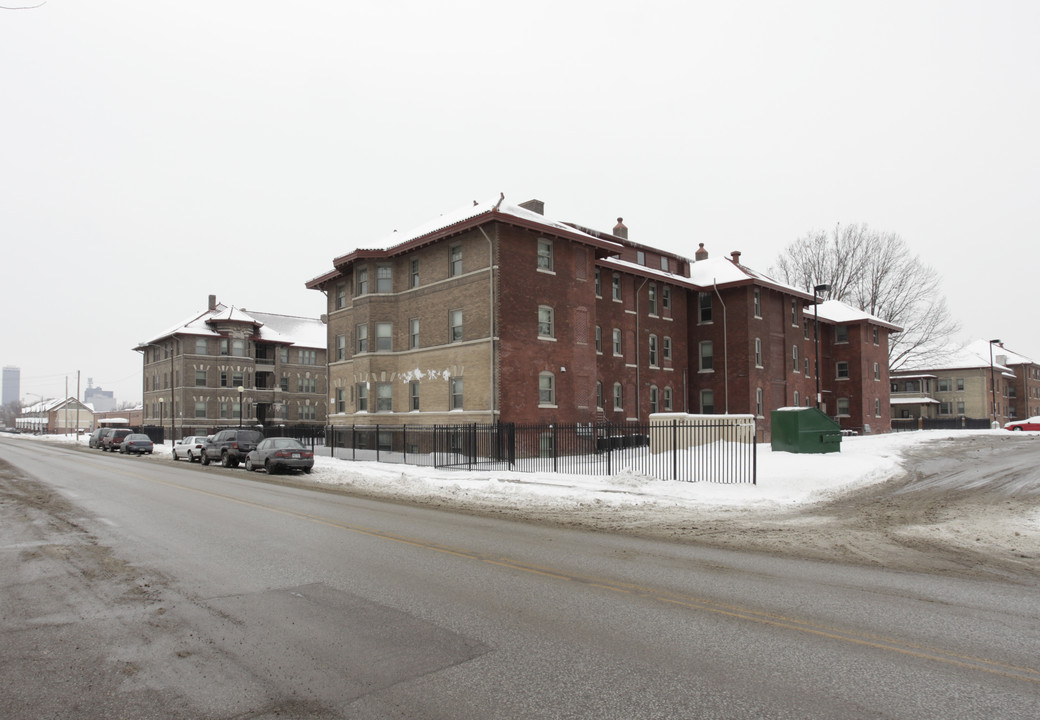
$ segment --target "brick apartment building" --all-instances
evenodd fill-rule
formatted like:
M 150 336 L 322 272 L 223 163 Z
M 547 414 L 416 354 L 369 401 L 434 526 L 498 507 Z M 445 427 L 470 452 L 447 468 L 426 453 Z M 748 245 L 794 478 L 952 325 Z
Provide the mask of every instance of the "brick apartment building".
M 738 256 L 710 259 L 703 245 L 694 260 L 631 241 L 621 219 L 609 233 L 546 219 L 540 200 L 507 206 L 501 198 L 497 203 L 474 204 L 406 234 L 397 234 L 386 249 L 359 249 L 333 260 L 334 269 L 306 284 L 327 294 L 330 403 L 330 424 L 567 423 L 646 421 L 651 412 L 755 413 L 761 417 L 761 437 L 768 438 L 769 410 L 786 405 L 808 405 L 815 396 L 815 346 L 805 310 L 814 297 L 744 267 Z M 836 303 L 824 303 L 820 310 L 822 389 L 825 405 L 844 425 L 877 432 L 889 429 L 887 337 L 895 327 Z
M 169 427 L 174 438 L 197 434 L 211 434 L 215 428 L 237 425 L 306 424 L 325 425 L 327 407 L 326 330 L 321 320 L 252 311 L 226 306 L 210 295 L 207 308 L 134 348 L 143 355 L 143 424 Z
M 988 418 L 1002 424 L 1040 414 L 1040 365 L 1000 344 L 979 339 L 971 342 L 939 361 L 893 372 L 891 379 L 891 401 L 893 418 Z

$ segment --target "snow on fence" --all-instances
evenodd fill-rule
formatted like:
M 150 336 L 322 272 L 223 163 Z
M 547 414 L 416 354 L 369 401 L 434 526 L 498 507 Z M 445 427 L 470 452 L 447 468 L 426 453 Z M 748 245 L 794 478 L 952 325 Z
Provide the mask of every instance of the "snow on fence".
M 650 423 L 612 423 L 521 425 L 512 423 L 421 426 L 398 425 L 330 426 L 325 437 L 330 454 L 342 459 L 425 465 L 441 468 L 551 472 L 608 476 L 623 473 L 636 473 L 664 479 L 734 483 L 756 483 L 757 463 L 754 416 L 703 416 L 668 414 L 651 416 Z

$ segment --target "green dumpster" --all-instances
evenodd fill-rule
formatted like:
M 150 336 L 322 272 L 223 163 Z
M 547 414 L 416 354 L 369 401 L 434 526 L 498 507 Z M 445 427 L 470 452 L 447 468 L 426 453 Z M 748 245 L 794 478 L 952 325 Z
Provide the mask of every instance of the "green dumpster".
M 771 412 L 771 450 L 798 453 L 822 453 L 839 452 L 842 436 L 839 424 L 817 408 L 809 407 L 778 408 Z

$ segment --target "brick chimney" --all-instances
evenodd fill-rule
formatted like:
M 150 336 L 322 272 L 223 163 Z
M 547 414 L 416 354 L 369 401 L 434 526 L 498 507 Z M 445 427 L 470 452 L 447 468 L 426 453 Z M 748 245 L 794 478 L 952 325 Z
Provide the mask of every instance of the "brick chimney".
M 628 229 L 623 222 L 623 218 L 617 217 L 617 223 L 613 229 L 613 234 L 624 239 L 628 239 Z
M 211 312 L 216 309 L 216 305 L 217 303 L 215 295 L 212 294 L 208 296 L 208 308 Z
M 709 256 L 708 252 L 704 247 L 704 243 L 700 243 L 698 249 L 695 254 L 695 261 L 707 260 Z
M 519 207 L 536 213 L 540 215 L 544 215 L 544 202 L 536 199 L 533 199 L 520 203 Z
M 740 263 L 741 251 L 732 251 L 731 253 L 732 263 L 739 265 Z

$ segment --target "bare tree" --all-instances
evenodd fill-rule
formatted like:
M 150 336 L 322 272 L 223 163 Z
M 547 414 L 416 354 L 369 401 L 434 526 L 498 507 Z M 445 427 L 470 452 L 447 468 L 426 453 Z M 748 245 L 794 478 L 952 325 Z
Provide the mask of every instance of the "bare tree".
M 941 279 L 935 270 L 920 260 L 898 234 L 876 231 L 863 224 L 834 227 L 833 233 L 814 231 L 787 246 L 782 252 L 772 270 L 777 279 L 810 292 L 815 285 L 826 284 L 831 285 L 830 298 L 840 300 L 904 329 L 890 336 L 889 363 L 891 370 L 910 364 L 926 363 L 940 356 L 949 339 L 960 328 L 949 313 L 941 287 Z

